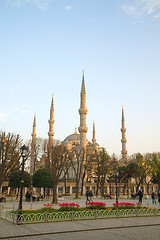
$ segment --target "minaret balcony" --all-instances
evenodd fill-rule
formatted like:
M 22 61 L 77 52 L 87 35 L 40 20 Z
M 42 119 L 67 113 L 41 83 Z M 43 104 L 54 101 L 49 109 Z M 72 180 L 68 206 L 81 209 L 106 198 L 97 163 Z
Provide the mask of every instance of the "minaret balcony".
M 48 136 L 54 136 L 54 132 L 48 132 Z
M 127 150 L 123 151 L 121 151 L 122 156 L 123 155 L 127 155 Z
M 31 136 L 34 138 L 36 138 L 36 133 L 32 133 Z
M 88 111 L 87 108 L 80 108 L 79 110 L 79 114 L 87 114 Z
M 121 132 L 126 132 L 126 128 L 121 128 Z
M 51 119 L 48 120 L 49 124 L 54 124 L 55 120 Z
M 123 143 L 126 143 L 128 141 L 125 139 L 121 139 L 122 144 Z
M 80 133 L 83 132 L 87 132 L 88 131 L 88 127 L 86 126 L 80 126 L 78 129 Z

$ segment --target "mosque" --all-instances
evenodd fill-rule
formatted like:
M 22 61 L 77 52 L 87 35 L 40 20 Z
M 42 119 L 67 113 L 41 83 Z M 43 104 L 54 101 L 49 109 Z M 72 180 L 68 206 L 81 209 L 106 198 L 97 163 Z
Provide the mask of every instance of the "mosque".
M 72 151 L 76 149 L 91 149 L 94 151 L 99 151 L 100 146 L 99 145 L 96 141 L 95 134 L 95 124 L 93 121 L 93 136 L 92 141 L 88 141 L 86 137 L 87 131 L 88 131 L 88 127 L 86 125 L 86 120 L 88 109 L 87 111 L 86 104 L 86 93 L 84 76 L 84 72 L 83 70 L 80 98 L 80 107 L 78 111 L 79 111 L 80 119 L 80 125 L 78 129 L 79 133 L 77 133 L 77 129 L 76 128 L 74 134 L 72 134 L 66 137 L 61 143 L 65 146 L 67 150 Z M 35 155 L 34 151 L 36 144 L 36 119 L 34 116 L 33 126 L 33 130 L 31 136 L 32 136 L 31 149 L 30 173 L 32 176 L 34 173 L 39 167 L 35 162 Z M 52 96 L 50 112 L 50 117 L 48 121 L 49 123 L 48 142 L 49 146 L 53 146 L 54 130 L 53 132 L 54 126 L 54 111 L 53 96 Z M 121 139 L 122 147 L 122 160 L 126 160 L 127 158 L 126 141 L 125 132 L 126 132 L 124 115 L 123 106 L 122 109 L 122 126 L 121 130 L 122 134 L 122 141 Z M 73 173 L 72 174 L 71 179 L 74 178 Z M 69 189 L 69 193 L 74 193 L 70 190 Z
M 66 137 L 61 143 L 70 151 L 80 150 L 83 149 L 87 149 L 95 151 L 99 151 L 100 147 L 96 141 L 95 132 L 95 124 L 93 121 L 93 137 L 91 141 L 87 140 L 86 136 L 88 129 L 86 125 L 86 119 L 88 111 L 86 107 L 86 93 L 84 76 L 84 72 L 83 70 L 80 98 L 80 106 L 79 110 L 80 120 L 80 125 L 78 129 L 79 133 L 78 133 L 76 128 L 74 133 Z M 32 136 L 31 145 L 30 172 L 31 176 L 41 167 L 45 167 L 44 161 L 37 161 L 35 152 L 36 146 L 36 117 L 34 116 Z M 67 185 L 65 187 L 63 182 L 59 182 L 57 190 L 58 194 L 62 196 L 64 194 L 70 195 L 75 194 L 76 189 L 75 182 L 75 178 L 73 169 L 71 169 L 69 179 L 65 184 Z M 122 107 L 122 124 L 121 131 L 122 135 L 121 142 L 122 145 L 121 158 L 120 160 L 122 164 L 127 160 L 126 139 L 126 133 L 124 113 L 123 106 Z M 53 146 L 54 140 L 54 111 L 53 96 L 52 96 L 50 112 L 50 117 L 48 121 L 49 122 L 48 143 L 48 147 Z M 94 195 L 96 189 L 96 183 L 93 178 L 89 180 L 88 181 L 88 177 L 84 183 L 84 190 L 91 189 Z M 115 184 L 111 184 L 106 180 L 104 187 L 104 192 L 108 193 L 115 194 L 116 190 Z M 127 191 L 129 195 L 136 192 L 136 184 L 135 179 L 131 179 L 133 180 L 128 184 Z M 150 183 L 150 191 L 154 191 L 156 192 L 158 188 L 156 184 Z M 10 191 L 10 186 L 9 188 L 7 182 L 3 187 L 7 189 L 8 195 Z M 146 184 L 141 186 L 145 194 L 147 188 Z M 119 193 L 124 194 L 122 186 Z M 43 194 L 43 189 L 41 189 L 41 193 Z

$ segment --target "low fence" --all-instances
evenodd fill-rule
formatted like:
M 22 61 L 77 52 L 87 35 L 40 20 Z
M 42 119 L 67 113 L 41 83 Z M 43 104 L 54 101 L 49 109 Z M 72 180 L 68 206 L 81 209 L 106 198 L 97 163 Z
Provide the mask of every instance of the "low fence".
M 160 216 L 160 209 L 155 209 L 157 208 L 151 209 L 128 209 L 126 210 L 117 208 L 116 210 L 98 210 L 82 211 L 56 212 L 48 213 L 50 212 L 38 213 L 28 213 L 30 214 L 23 213 L 22 218 L 21 220 L 23 224 L 36 223 L 45 223 L 63 221 L 70 221 L 83 220 L 104 219 L 109 218 L 128 217 L 149 216 Z M 12 212 L 6 211 L 2 211 L 1 209 L 0 214 L 0 218 L 6 220 L 15 224 L 17 224 L 17 214 Z

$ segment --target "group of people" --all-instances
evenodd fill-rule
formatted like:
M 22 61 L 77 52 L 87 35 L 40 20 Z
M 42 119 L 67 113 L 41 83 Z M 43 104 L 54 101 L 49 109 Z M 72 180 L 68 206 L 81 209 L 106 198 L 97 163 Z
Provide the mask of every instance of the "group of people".
M 5 202 L 6 200 L 4 193 L 0 194 L 0 202 Z
M 131 198 L 134 198 L 134 200 L 137 195 L 139 198 L 139 203 L 142 204 L 143 193 L 140 189 L 135 195 L 133 194 L 131 194 Z M 160 190 L 157 195 L 153 192 L 152 192 L 151 196 L 152 200 L 152 204 L 156 204 L 156 199 L 157 197 L 159 204 L 160 202 Z
M 139 203 L 142 204 L 143 194 L 144 193 L 140 190 L 134 195 L 132 192 L 131 197 L 131 198 L 135 199 L 137 196 L 139 199 Z M 160 190 L 157 195 L 153 192 L 152 192 L 151 196 L 153 205 L 154 204 L 156 204 L 156 198 L 158 199 L 159 205 L 160 203 Z M 86 203 L 91 202 L 92 200 L 93 195 L 92 190 L 88 190 L 87 188 L 86 195 Z M 104 196 L 104 198 L 108 198 L 112 199 L 112 197 L 108 194 L 105 193 Z
M 43 199 L 43 196 L 40 194 L 38 197 L 33 191 L 33 193 L 29 190 L 28 190 L 25 195 L 27 203 L 28 202 L 30 202 L 32 198 L 33 203 L 35 200 L 40 201 L 38 200 Z
M 159 205 L 160 203 L 160 190 L 157 195 L 153 192 L 152 192 L 151 196 L 152 200 L 152 204 L 156 204 L 156 197 L 158 200 Z
M 91 189 L 90 192 L 87 188 L 86 195 L 86 203 L 91 202 L 92 202 L 92 200 L 93 194 Z
M 106 198 L 109 199 L 107 198 L 112 199 L 111 195 L 106 193 L 104 193 L 104 199 Z

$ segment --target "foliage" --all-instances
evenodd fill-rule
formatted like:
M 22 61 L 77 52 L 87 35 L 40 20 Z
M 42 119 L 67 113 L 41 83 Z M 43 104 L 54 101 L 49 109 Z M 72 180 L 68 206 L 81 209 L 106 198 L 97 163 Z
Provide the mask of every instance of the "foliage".
M 62 180 L 68 171 L 70 164 L 70 155 L 67 150 L 63 145 L 55 145 L 57 146 L 53 146 L 49 147 L 48 152 L 48 158 L 50 166 L 50 170 L 51 174 L 52 184 L 53 196 L 52 203 L 57 203 L 57 187 L 58 183 Z
M 95 160 L 94 173 L 96 177 L 97 187 L 96 194 L 97 196 L 98 192 L 99 184 L 101 185 L 101 196 L 104 196 L 104 186 L 106 179 L 107 174 L 109 174 L 111 170 L 111 164 L 112 166 L 111 158 L 107 152 L 105 148 L 100 148 L 100 150 L 99 152 L 95 152 L 96 156 L 95 155 Z
M 8 177 L 11 173 L 12 172 L 19 169 L 19 161 L 21 156 L 20 153 L 20 149 L 22 142 L 20 135 L 15 135 L 12 133 L 10 133 L 6 134 L 5 132 L 1 132 L 0 135 L 0 190 L 2 185 L 2 184 Z
M 9 180 L 9 186 L 14 188 L 18 188 L 21 187 L 22 171 L 20 170 L 18 170 L 16 171 L 11 174 L 10 173 Z M 31 183 L 30 174 L 28 172 L 24 171 L 24 181 L 23 186 L 25 187 L 29 187 Z
M 160 159 L 158 155 L 159 154 L 155 154 L 155 153 L 151 155 L 150 158 L 150 169 L 151 181 L 156 184 L 158 184 L 159 190 L 160 188 Z
M 78 198 L 79 192 L 79 185 L 81 178 L 84 179 L 84 175 L 82 178 L 82 173 L 85 169 L 87 165 L 85 163 L 87 158 L 87 154 L 86 150 L 83 149 L 79 150 L 81 149 L 76 149 L 73 153 L 73 155 L 71 157 L 71 166 L 73 169 L 75 175 L 76 189 L 75 194 L 75 198 Z
M 52 186 L 52 182 L 50 170 L 46 168 L 39 168 L 41 169 L 37 170 L 33 176 L 33 186 L 36 187 L 40 187 L 47 188 L 45 187 L 51 188 Z

